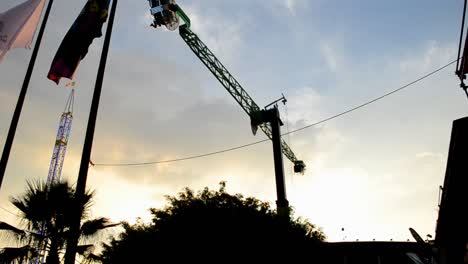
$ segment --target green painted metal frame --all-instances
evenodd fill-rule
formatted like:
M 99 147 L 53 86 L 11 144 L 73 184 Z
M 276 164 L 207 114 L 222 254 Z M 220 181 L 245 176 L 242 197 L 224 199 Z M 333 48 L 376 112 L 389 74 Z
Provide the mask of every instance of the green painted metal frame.
M 213 74 L 218 80 L 239 104 L 246 113 L 250 116 L 252 113 L 260 111 L 261 109 L 254 101 L 246 91 L 209 49 L 190 28 L 190 19 L 181 8 L 177 4 L 176 9 L 177 14 L 185 24 L 181 25 L 179 28 L 179 33 L 182 38 L 194 53 Z M 292 162 L 296 165 L 301 165 L 305 167 L 304 163 L 296 158 L 295 154 L 283 139 L 281 143 L 283 154 Z M 269 139 L 272 139 L 272 130 L 269 124 L 265 123 L 259 125 L 262 131 L 266 134 Z

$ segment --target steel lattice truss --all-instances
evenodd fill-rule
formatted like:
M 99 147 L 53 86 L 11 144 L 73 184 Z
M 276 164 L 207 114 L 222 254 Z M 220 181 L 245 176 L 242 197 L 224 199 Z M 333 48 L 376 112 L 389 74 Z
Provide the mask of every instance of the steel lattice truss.
M 65 109 L 60 118 L 58 130 L 55 142 L 50 165 L 46 185 L 48 189 L 52 184 L 60 181 L 60 179 L 69 138 L 71 131 L 73 116 L 74 90 L 72 90 L 66 104 Z M 40 264 L 45 263 L 47 244 L 48 241 L 40 240 L 35 243 L 34 247 L 38 250 L 38 255 L 29 263 L 34 264 Z M 38 232 L 40 236 L 44 237 L 46 230 L 46 225 L 47 224 L 43 223 L 41 228 Z
M 53 152 L 47 179 L 47 184 L 49 185 L 60 180 L 62 170 L 67 147 L 69 137 L 72 125 L 73 115 L 72 111 L 73 97 L 73 91 L 69 98 L 65 112 L 61 116 Z
M 196 55 L 215 76 L 218 80 L 239 104 L 242 108 L 249 116 L 254 112 L 261 110 L 259 106 L 254 101 L 250 96 L 230 73 L 203 42 L 199 39 L 197 35 L 190 30 L 186 25 L 181 25 L 179 28 L 179 33 L 182 38 Z M 282 152 L 291 162 L 296 163 L 298 160 L 295 155 L 286 142 L 282 139 Z M 266 123 L 260 125 L 261 130 L 272 140 L 272 133 L 270 125 Z

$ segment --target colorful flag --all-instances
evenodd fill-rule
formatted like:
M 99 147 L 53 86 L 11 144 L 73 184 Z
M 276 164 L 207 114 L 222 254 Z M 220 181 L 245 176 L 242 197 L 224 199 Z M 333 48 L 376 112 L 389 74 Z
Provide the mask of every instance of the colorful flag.
M 108 9 L 110 0 L 88 0 L 85 6 L 74 23 L 65 36 L 52 62 L 47 78 L 59 84 L 60 79 L 64 77 L 72 80 L 76 70 L 80 62 L 86 55 L 90 46 L 94 39 L 102 36 L 102 25 L 106 22 L 108 14 Z
M 8 50 L 14 48 L 30 48 L 31 44 L 39 22 L 45 2 L 45 0 L 29 0 L 5 12 L 0 14 L 0 63 Z

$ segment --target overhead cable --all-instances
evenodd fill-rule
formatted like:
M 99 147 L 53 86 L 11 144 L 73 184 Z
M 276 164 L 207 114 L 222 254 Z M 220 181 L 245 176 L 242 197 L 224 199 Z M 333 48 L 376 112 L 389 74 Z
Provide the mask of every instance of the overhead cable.
M 288 135 L 307 129 L 332 120 L 355 111 L 359 109 L 369 105 L 386 97 L 398 92 L 423 80 L 457 62 L 459 59 L 453 61 L 409 83 L 387 93 L 366 102 L 342 112 L 306 126 L 296 129 L 286 133 L 282 134 L 283 136 Z M 92 163 L 91 166 L 102 167 L 118 167 L 139 166 L 150 165 L 183 161 L 195 159 L 220 154 L 237 150 L 249 147 L 265 142 L 269 141 L 271 139 L 266 139 L 239 146 L 202 154 L 173 159 L 154 161 L 127 163 Z

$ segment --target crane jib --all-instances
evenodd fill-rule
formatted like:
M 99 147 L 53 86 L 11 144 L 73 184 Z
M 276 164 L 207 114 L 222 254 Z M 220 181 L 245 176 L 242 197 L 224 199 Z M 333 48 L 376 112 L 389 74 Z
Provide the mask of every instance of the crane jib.
M 186 24 L 179 27 L 179 33 L 182 38 L 194 53 L 215 76 L 218 80 L 240 105 L 245 112 L 249 115 L 254 111 L 260 110 L 260 108 L 249 95 L 223 65 L 203 42 L 199 39 L 197 35 L 190 30 L 189 25 Z M 281 144 L 283 154 L 293 163 L 298 166 L 304 166 L 304 163 L 298 160 L 295 155 L 286 142 L 282 139 Z M 267 124 L 262 124 L 260 127 L 262 131 L 266 134 L 269 139 L 272 139 L 272 132 L 270 126 Z

